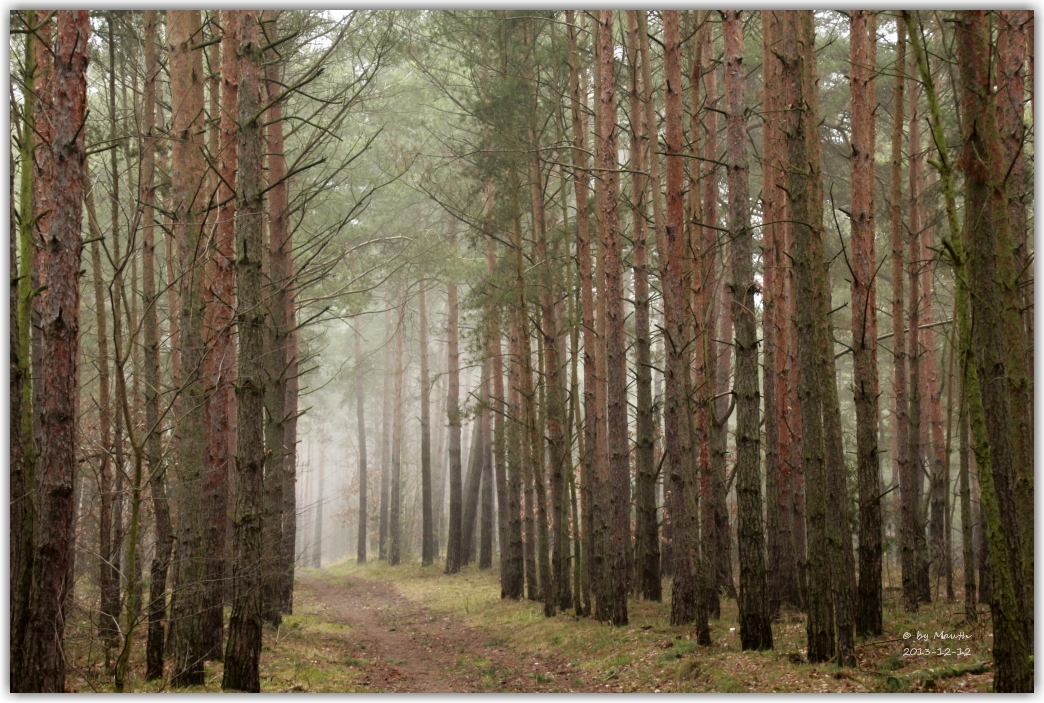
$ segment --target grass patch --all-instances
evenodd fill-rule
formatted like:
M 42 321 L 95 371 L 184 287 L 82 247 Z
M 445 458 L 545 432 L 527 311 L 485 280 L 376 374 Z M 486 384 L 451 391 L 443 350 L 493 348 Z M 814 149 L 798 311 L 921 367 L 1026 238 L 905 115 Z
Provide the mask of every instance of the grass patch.
M 964 631 L 972 635 L 972 656 L 966 663 L 990 659 L 991 636 L 989 628 L 981 623 L 972 630 L 962 624 L 963 610 L 959 604 L 933 603 L 915 614 L 904 613 L 899 597 L 886 598 L 885 633 L 874 640 L 896 640 L 883 645 L 857 640 L 858 668 L 842 670 L 831 664 L 805 664 L 805 621 L 802 613 L 786 612 L 773 627 L 775 649 L 768 652 L 743 652 L 740 648 L 736 602 L 722 599 L 722 619 L 710 622 L 711 647 L 698 647 L 694 627 L 671 627 L 669 595 L 663 603 L 629 600 L 629 625 L 618 629 L 567 612 L 545 619 L 540 602 L 500 600 L 499 571 L 464 567 L 458 575 L 446 576 L 438 563 L 426 568 L 415 563 L 391 567 L 382 562 L 359 565 L 347 559 L 321 572 L 318 577 L 342 582 L 356 578 L 393 583 L 402 595 L 429 608 L 435 620 L 461 621 L 486 633 L 485 646 L 508 646 L 525 659 L 555 655 L 607 686 L 606 690 L 699 692 L 802 691 L 884 691 L 889 666 L 902 663 L 902 632 Z M 992 675 L 943 681 L 946 690 L 986 691 Z M 480 672 L 481 666 L 461 655 L 457 664 Z M 528 674 L 534 681 L 551 682 L 545 670 Z M 669 582 L 665 582 L 664 594 L 669 594 Z
M 322 605 L 313 601 L 307 592 L 301 591 L 295 594 L 294 606 L 295 614 L 285 616 L 278 631 L 269 627 L 264 627 L 260 667 L 261 692 L 370 692 L 370 688 L 361 683 L 365 677 L 363 668 L 371 662 L 344 654 L 357 649 L 350 626 L 327 621 L 322 615 Z M 70 624 L 70 653 L 77 666 L 68 667 L 66 685 L 71 692 L 114 692 L 111 679 L 105 672 L 101 654 L 96 643 L 91 643 L 89 619 L 83 617 Z M 138 692 L 175 692 L 165 681 L 144 681 L 146 638 L 146 625 L 136 628 L 126 691 Z M 206 662 L 204 685 L 175 690 L 186 693 L 220 693 L 224 665 L 219 662 Z M 170 663 L 168 659 L 165 673 L 170 676 Z

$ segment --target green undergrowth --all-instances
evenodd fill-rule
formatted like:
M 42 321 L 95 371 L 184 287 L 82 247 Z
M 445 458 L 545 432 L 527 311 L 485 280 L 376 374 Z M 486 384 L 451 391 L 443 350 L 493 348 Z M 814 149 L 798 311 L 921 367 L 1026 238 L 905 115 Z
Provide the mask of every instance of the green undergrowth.
M 370 688 L 360 683 L 364 679 L 363 668 L 370 662 L 367 653 L 354 639 L 351 627 L 326 621 L 322 614 L 322 605 L 314 601 L 305 589 L 295 592 L 294 615 L 285 615 L 278 630 L 268 626 L 264 627 L 260 671 L 261 692 L 371 692 Z M 206 676 L 204 685 L 173 690 L 167 681 L 144 681 L 145 665 L 145 628 L 143 624 L 136 633 L 127 692 L 221 692 L 223 665 L 219 662 L 207 662 L 205 666 Z M 95 645 L 92 651 L 73 651 L 73 656 L 78 659 L 78 665 L 67 670 L 67 688 L 74 692 L 111 692 L 115 690 L 105 671 L 104 660 Z M 170 668 L 168 659 L 166 670 L 168 677 Z
M 552 655 L 586 672 L 608 690 L 703 692 L 800 691 L 887 691 L 891 679 L 931 666 L 971 665 L 990 661 L 991 631 L 987 622 L 970 628 L 964 624 L 961 604 L 942 602 L 923 607 L 916 615 L 903 612 L 898 601 L 886 597 L 885 634 L 866 641 L 857 639 L 858 667 L 844 669 L 828 664 L 805 664 L 805 622 L 802 613 L 785 613 L 773 626 L 775 649 L 767 652 L 741 652 L 735 601 L 722 598 L 722 618 L 710 622 L 712 646 L 699 647 L 692 627 L 670 627 L 670 582 L 664 582 L 665 602 L 656 603 L 632 599 L 628 605 L 630 623 L 624 627 L 610 627 L 589 618 L 577 618 L 571 611 L 546 619 L 540 602 L 500 600 L 499 567 L 481 571 L 471 564 L 458 574 L 446 576 L 441 565 L 404 564 L 393 568 L 382 561 L 358 565 L 354 559 L 337 562 L 314 576 L 332 584 L 350 584 L 356 578 L 393 583 L 403 596 L 430 609 L 439 616 L 452 618 L 484 632 L 484 645 L 503 645 L 515 651 L 522 660 Z M 965 632 L 971 639 L 960 646 L 970 649 L 969 657 L 942 656 L 903 657 L 903 646 L 915 646 L 917 632 L 933 634 L 940 632 Z M 987 691 L 992 673 L 937 680 L 929 690 Z M 957 649 L 951 640 L 941 646 Z M 904 632 L 911 632 L 911 640 L 903 640 Z

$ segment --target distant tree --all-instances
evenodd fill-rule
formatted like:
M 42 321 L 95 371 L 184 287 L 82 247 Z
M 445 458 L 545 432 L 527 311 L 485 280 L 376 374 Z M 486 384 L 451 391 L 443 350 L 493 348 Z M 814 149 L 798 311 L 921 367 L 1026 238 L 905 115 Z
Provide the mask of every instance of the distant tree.
M 431 387 L 428 363 L 428 324 L 426 294 L 426 281 L 422 278 L 419 282 L 419 330 L 421 404 L 420 413 L 421 435 L 422 525 L 422 566 L 432 565 L 434 557 L 434 532 L 432 504 L 431 447 L 430 416 L 430 397 Z M 358 393 L 360 406 L 359 421 L 361 429 L 363 421 L 361 384 Z M 360 561 L 365 561 L 365 546 L 360 546 Z M 364 431 L 360 429 L 360 444 L 364 453 Z M 360 523 L 360 534 L 365 534 L 365 523 Z M 364 501 L 361 497 L 361 512 L 365 511 Z M 364 495 L 365 487 L 360 487 L 360 496 Z
M 367 561 L 367 538 L 368 534 L 367 525 L 368 509 L 367 500 L 368 496 L 367 451 L 365 421 L 365 398 L 363 376 L 364 372 L 363 367 L 362 336 L 357 322 L 354 335 L 356 364 L 355 375 L 355 385 L 359 450 L 359 516 L 357 546 L 357 563 L 361 564 Z M 422 351 L 422 380 L 426 371 L 426 354 Z M 430 489 L 430 473 L 429 475 L 429 491 Z M 422 404 L 422 411 L 426 409 Z
M 462 511 L 460 414 L 459 401 L 459 345 L 457 283 L 452 278 L 447 282 L 448 312 L 447 334 L 448 346 L 448 369 L 447 412 L 449 428 L 449 522 L 446 555 L 446 574 L 459 573 L 461 562 L 462 541 L 461 533 Z M 448 220 L 448 238 L 451 249 L 456 249 L 456 220 L 450 216 Z
M 405 287 L 401 276 L 397 283 L 397 318 L 394 340 L 394 356 L 393 425 L 391 439 L 391 465 L 389 515 L 389 542 L 388 561 L 393 566 L 400 564 L 402 549 L 401 505 L 402 501 L 401 455 L 402 451 L 403 417 L 403 348 L 405 301 Z M 318 500 L 320 507 L 323 500 L 321 492 Z

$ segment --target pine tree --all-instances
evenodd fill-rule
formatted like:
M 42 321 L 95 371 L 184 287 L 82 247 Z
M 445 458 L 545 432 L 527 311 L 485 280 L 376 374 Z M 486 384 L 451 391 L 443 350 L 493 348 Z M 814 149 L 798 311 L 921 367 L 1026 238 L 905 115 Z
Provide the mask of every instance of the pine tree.
M 852 324 L 857 422 L 857 468 L 859 492 L 859 575 L 856 632 L 865 636 L 878 636 L 883 630 L 881 495 L 880 461 L 878 451 L 879 392 L 877 351 L 875 222 L 874 159 L 876 132 L 876 14 L 872 11 L 853 11 L 851 15 L 851 66 L 850 71 L 852 114 L 852 247 L 851 264 L 852 286 Z
M 237 414 L 236 503 L 234 518 L 234 547 L 232 604 L 224 662 L 222 689 L 259 692 L 262 619 L 261 589 L 264 449 L 264 403 L 266 379 L 263 356 L 265 317 L 262 263 L 263 231 L 262 227 L 264 135 L 261 125 L 263 98 L 259 17 L 255 9 L 238 12 L 239 41 L 236 52 L 239 62 L 239 87 L 237 98 L 236 258 L 234 264 L 237 303 L 237 327 L 239 338 L 236 395 Z
M 738 519 L 740 570 L 739 597 L 739 623 L 742 649 L 772 649 L 772 634 L 768 609 L 765 575 L 760 466 L 760 398 L 757 373 L 758 362 L 756 321 L 754 311 L 753 234 L 750 226 L 748 168 L 744 105 L 742 27 L 739 11 L 724 11 L 722 15 L 725 50 L 725 87 L 727 110 L 727 138 L 729 201 L 730 257 L 732 261 L 733 315 L 736 333 L 737 461 L 736 467 L 739 510 Z

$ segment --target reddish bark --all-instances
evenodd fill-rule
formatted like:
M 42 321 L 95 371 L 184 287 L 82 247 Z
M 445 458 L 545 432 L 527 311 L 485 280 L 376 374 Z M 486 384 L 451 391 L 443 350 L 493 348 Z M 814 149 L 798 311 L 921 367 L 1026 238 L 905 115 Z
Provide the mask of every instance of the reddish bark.
M 790 331 L 790 299 L 785 292 L 789 260 L 786 253 L 787 220 L 785 196 L 786 174 L 783 161 L 782 126 L 786 121 L 782 115 L 782 67 L 779 59 L 780 23 L 777 11 L 763 11 L 762 17 L 764 105 L 762 171 L 762 211 L 765 266 L 764 313 L 763 322 L 765 341 L 764 391 L 765 403 L 767 536 L 769 613 L 775 618 L 784 604 L 798 610 L 801 606 L 794 529 L 794 470 L 791 452 L 792 415 L 789 410 L 788 355 Z
M 1033 471 L 1028 469 L 1032 464 L 1032 397 L 1028 390 L 1032 386 L 1034 358 L 1033 332 L 1034 306 L 1034 282 L 1027 221 L 1027 202 L 1032 198 L 1025 168 L 1026 124 L 1024 116 L 1026 55 L 1029 51 L 1029 78 L 1031 109 L 1033 84 L 1032 30 L 1034 13 L 1030 10 L 1012 10 L 998 12 L 999 28 L 996 51 L 998 59 L 997 127 L 1005 158 L 995 161 L 995 181 L 1003 180 L 1007 204 L 1007 228 L 1000 223 L 1001 247 L 1014 253 L 1012 275 L 1006 294 L 1006 307 L 1019 311 L 1023 330 L 1008 323 L 1006 334 L 1010 349 L 1020 345 L 1024 350 L 1024 358 L 1018 360 L 1018 370 L 1009 381 L 1012 386 L 1017 427 L 1016 434 L 1017 452 L 1016 497 L 1021 515 L 1032 515 L 1034 509 Z M 1024 579 L 1030 579 L 1026 582 L 1027 612 L 1032 614 L 1034 599 L 1033 520 L 1024 520 L 1021 525 L 1024 551 Z M 1032 652 L 1032 636 L 1029 641 Z
M 237 14 L 225 11 L 221 47 L 224 54 L 220 69 L 222 86 L 221 109 L 217 109 L 216 84 L 211 82 L 212 119 L 218 132 L 217 148 L 212 150 L 218 162 L 217 199 L 220 204 L 208 272 L 207 327 L 210 351 L 205 360 L 204 370 L 209 391 L 205 411 L 205 443 L 203 496 L 208 516 L 207 541 L 207 587 L 204 635 L 207 658 L 222 659 L 225 558 L 229 466 L 233 459 L 230 444 L 230 399 L 233 393 L 231 378 L 235 362 L 235 346 L 233 334 L 235 206 L 232 194 L 236 176 L 235 114 L 238 83 L 236 48 L 238 40 Z
M 607 424 L 608 471 L 606 488 L 613 497 L 608 506 L 608 553 L 610 615 L 611 623 L 618 626 L 627 625 L 627 588 L 628 554 L 630 546 L 630 496 L 629 443 L 627 421 L 626 339 L 623 310 L 623 271 L 616 201 L 618 196 L 616 105 L 614 72 L 613 10 L 602 10 L 599 25 L 601 86 L 600 96 L 602 125 L 598 154 L 605 194 L 602 203 L 602 238 L 605 256 Z
M 41 443 L 35 478 L 36 504 L 33 547 L 35 553 L 21 681 L 12 681 L 12 689 L 28 692 L 62 692 L 64 687 L 63 637 L 70 593 L 75 511 L 77 393 L 79 380 L 78 360 L 79 278 L 82 245 L 80 236 L 83 196 L 83 172 L 86 158 L 82 125 L 87 101 L 86 75 L 88 62 L 87 47 L 90 34 L 88 10 L 57 11 L 57 33 L 54 49 L 53 100 L 39 100 L 54 129 L 42 134 L 40 152 L 50 151 L 53 181 L 39 182 L 43 193 L 50 191 L 50 219 L 39 228 L 44 252 L 40 277 L 48 286 L 40 295 L 42 345 L 40 391 L 32 403 L 39 422 Z M 43 36 L 49 29 L 49 23 L 44 23 Z
M 858 604 L 856 610 L 856 632 L 865 636 L 881 634 L 883 601 L 881 574 L 881 486 L 878 448 L 879 390 L 877 366 L 876 271 L 875 237 L 874 160 L 876 132 L 876 14 L 871 11 L 854 11 L 851 15 L 851 66 L 850 70 L 852 113 L 852 233 L 851 237 L 852 323 L 857 424 L 857 465 L 860 519 Z
M 684 292 L 691 286 L 683 277 L 684 184 L 680 42 L 678 11 L 664 11 L 664 59 L 666 82 L 665 110 L 666 122 L 666 226 L 661 255 L 661 279 L 664 292 L 665 329 L 667 334 L 665 433 L 671 496 L 667 504 L 673 525 L 674 580 L 672 594 L 671 623 L 677 625 L 696 622 L 699 643 L 710 643 L 699 577 L 702 571 L 697 523 L 698 502 L 692 470 L 691 421 L 687 396 L 688 359 L 685 348 Z
M 1028 339 L 1032 339 L 1033 321 L 1032 309 L 1033 299 L 1033 278 L 1030 265 L 1029 232 L 1027 225 L 1027 198 L 1031 197 L 1027 188 L 1024 149 L 1026 130 L 1025 118 L 1026 61 L 1029 50 L 1029 78 L 1030 98 L 1032 102 L 1032 39 L 1027 43 L 1027 33 L 1032 34 L 1033 12 L 1029 10 L 1003 10 L 996 13 L 998 32 L 997 36 L 998 126 L 1004 151 L 1004 167 L 1007 174 L 1008 216 L 1015 256 L 1015 263 L 1020 281 L 1020 294 L 1024 311 L 1023 317 Z M 1032 348 L 1027 365 L 1032 370 Z
M 203 464 L 203 446 L 205 389 L 202 369 L 205 352 L 203 333 L 205 306 L 201 286 L 203 262 L 200 258 L 203 251 L 202 234 L 205 205 L 202 193 L 206 175 L 203 148 L 203 77 L 201 52 L 191 49 L 200 36 L 200 11 L 172 11 L 168 14 L 172 112 L 171 208 L 178 247 L 180 316 L 181 390 L 178 396 L 175 442 L 178 455 L 177 503 L 179 507 L 174 565 L 175 591 L 172 604 L 173 634 L 173 685 L 201 685 L 204 679 L 202 621 L 205 593 L 206 519 L 200 495 Z

